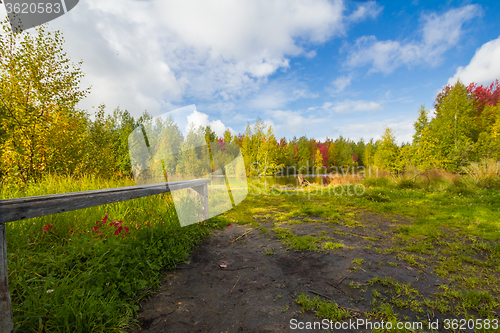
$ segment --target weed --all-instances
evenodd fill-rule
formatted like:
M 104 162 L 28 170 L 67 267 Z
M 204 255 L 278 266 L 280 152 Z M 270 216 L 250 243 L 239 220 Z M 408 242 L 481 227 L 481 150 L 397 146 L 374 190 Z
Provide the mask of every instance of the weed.
M 339 308 L 338 303 L 321 300 L 318 296 L 312 299 L 305 294 L 301 294 L 295 300 L 297 304 L 301 305 L 304 311 L 315 311 L 317 317 L 321 318 L 325 318 L 330 320 L 334 322 L 341 321 L 352 317 L 349 311 L 345 309 Z
M 360 265 L 363 264 L 364 260 L 363 258 L 356 258 L 358 259 L 354 259 L 353 258 L 352 263 Z
M 344 244 L 340 243 L 327 242 L 323 245 L 323 249 L 328 250 L 330 250 L 342 248 L 344 247 Z
M 272 249 L 267 251 L 261 252 L 265 255 L 275 255 L 276 253 L 275 254 L 275 250 L 274 248 Z

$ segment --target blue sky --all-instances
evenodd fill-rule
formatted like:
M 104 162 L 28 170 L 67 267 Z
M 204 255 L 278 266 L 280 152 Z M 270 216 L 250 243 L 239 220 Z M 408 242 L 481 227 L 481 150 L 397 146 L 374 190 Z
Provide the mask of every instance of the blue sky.
M 75 61 L 82 60 L 86 76 L 82 82 L 84 86 L 92 86 L 92 94 L 79 104 L 86 110 L 105 102 L 109 111 L 118 106 L 138 116 L 146 109 L 155 116 L 191 104 L 196 104 L 201 124 L 213 124 L 219 132 L 229 127 L 234 133 L 243 132 L 247 123 L 254 123 L 257 117 L 273 126 L 278 137 L 308 136 L 322 140 L 341 135 L 355 140 L 379 138 L 386 126 L 393 128 L 399 142 L 410 141 L 417 112 L 422 104 L 431 111 L 437 93 L 443 86 L 460 78 L 464 83 L 475 82 L 487 84 L 500 77 L 500 8 L 499 2 L 449 1 L 445 3 L 433 1 L 256 1 L 139 1 L 85 0 L 65 15 L 49 23 L 49 27 L 63 31 L 69 56 Z M 6 15 L 1 5 L 0 14 Z

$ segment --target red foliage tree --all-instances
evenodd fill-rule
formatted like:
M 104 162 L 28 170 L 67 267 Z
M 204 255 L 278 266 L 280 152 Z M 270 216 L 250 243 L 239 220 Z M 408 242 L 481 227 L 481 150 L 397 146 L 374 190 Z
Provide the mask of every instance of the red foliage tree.
M 317 147 L 320 151 L 321 156 L 322 155 L 323 164 L 326 168 L 328 165 L 328 158 L 329 160 L 328 148 L 329 142 L 327 141 L 323 143 L 319 142 L 318 141 Z
M 467 88 L 471 98 L 475 100 L 476 109 L 479 115 L 484 109 L 486 105 L 494 106 L 498 103 L 500 95 L 500 86 L 498 78 L 492 83 L 488 86 L 479 85 L 475 83 L 471 83 Z

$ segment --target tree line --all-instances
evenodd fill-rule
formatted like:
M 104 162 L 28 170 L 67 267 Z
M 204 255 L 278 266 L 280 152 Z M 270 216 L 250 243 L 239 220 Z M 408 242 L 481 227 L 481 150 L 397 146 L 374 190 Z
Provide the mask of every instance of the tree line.
M 0 37 L 0 177 L 3 184 L 23 184 L 36 182 L 49 173 L 76 176 L 92 174 L 104 177 L 132 176 L 132 166 L 129 154 L 129 134 L 153 119 L 146 111 L 137 120 L 126 110 L 117 109 L 107 114 L 105 105 L 98 106 L 93 120 L 88 111 L 78 109 L 76 105 L 89 94 L 89 88 L 79 87 L 82 76 L 81 63 L 72 63 L 62 48 L 63 40 L 60 32 L 48 32 L 43 26 L 37 29 L 37 34 L 13 33 L 5 20 L 2 24 L 4 32 Z M 487 86 L 472 84 L 466 86 L 459 81 L 455 84 L 446 86 L 436 98 L 433 116 L 423 106 L 419 109 L 412 142 L 397 145 L 394 132 L 387 127 L 380 140 L 354 141 L 347 138 L 328 139 L 323 142 L 305 136 L 290 138 L 276 138 L 272 128 L 259 119 L 253 125 L 247 124 L 245 132 L 233 136 L 228 129 L 220 138 L 209 127 L 194 130 L 184 138 L 179 130 L 171 130 L 175 124 L 165 124 L 175 136 L 176 145 L 185 149 L 197 138 L 204 137 L 206 142 L 230 143 L 241 148 L 247 175 L 270 175 L 290 169 L 302 173 L 320 173 L 374 166 L 396 173 L 403 172 L 409 168 L 425 169 L 436 168 L 456 172 L 469 163 L 483 159 L 500 159 L 500 86 L 498 80 Z M 194 150 L 188 154 L 178 154 L 165 162 L 181 171 L 194 173 L 196 163 L 207 162 Z

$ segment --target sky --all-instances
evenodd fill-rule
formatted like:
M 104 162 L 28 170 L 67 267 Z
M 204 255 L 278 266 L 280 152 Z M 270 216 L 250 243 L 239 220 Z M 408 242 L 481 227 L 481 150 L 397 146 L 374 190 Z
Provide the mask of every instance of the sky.
M 82 61 L 83 78 L 82 87 L 92 87 L 90 95 L 80 103 L 79 107 L 93 113 L 99 104 L 105 104 L 109 113 L 118 106 L 138 118 L 146 109 L 153 117 L 192 104 L 196 104 L 196 124 L 211 125 L 219 135 L 228 128 L 235 134 L 244 132 L 246 125 L 255 123 L 257 118 L 272 126 L 277 137 L 293 138 L 303 136 L 320 140 L 342 136 L 355 140 L 379 139 L 387 126 L 393 130 L 399 143 L 410 142 L 418 110 L 422 104 L 432 113 L 435 99 L 442 87 L 459 79 L 466 84 L 473 82 L 487 85 L 500 77 L 500 1 L 394 1 L 258 0 L 246 1 L 82 0 L 70 12 L 48 23 L 49 29 L 62 30 L 66 42 L 64 47 L 73 62 Z M 0 5 L 0 15 L 6 16 L 5 8 Z

